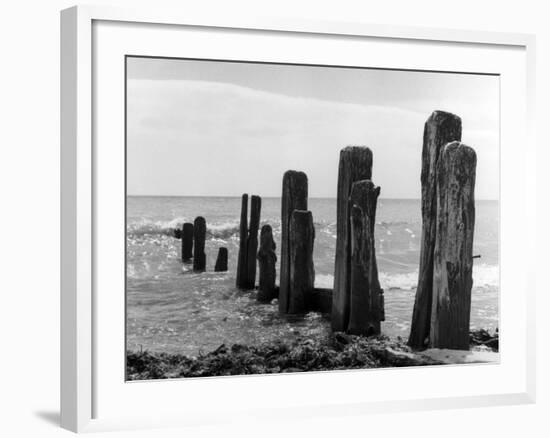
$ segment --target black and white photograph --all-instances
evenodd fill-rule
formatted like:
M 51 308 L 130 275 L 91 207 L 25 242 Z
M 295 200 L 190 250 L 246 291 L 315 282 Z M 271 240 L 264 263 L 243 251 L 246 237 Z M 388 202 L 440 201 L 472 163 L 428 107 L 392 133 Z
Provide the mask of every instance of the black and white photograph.
M 498 75 L 385 69 L 344 66 L 261 63 L 239 61 L 126 56 L 126 379 L 138 380 L 331 371 L 378 368 L 499 363 L 499 137 L 500 79 Z

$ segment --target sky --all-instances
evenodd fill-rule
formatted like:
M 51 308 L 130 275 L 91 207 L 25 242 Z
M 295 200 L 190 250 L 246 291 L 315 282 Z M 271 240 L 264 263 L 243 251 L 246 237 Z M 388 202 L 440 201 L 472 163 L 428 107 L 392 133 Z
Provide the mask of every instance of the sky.
M 310 197 L 336 197 L 339 150 L 348 145 L 366 145 L 373 151 L 373 182 L 381 188 L 381 198 L 419 198 L 422 143 L 424 123 L 435 109 L 453 112 L 462 118 L 462 141 L 475 149 L 477 156 L 475 195 L 477 199 L 498 199 L 499 185 L 499 76 L 277 64 L 128 57 L 127 63 L 127 195 L 172 196 L 239 196 L 243 193 L 257 194 L 265 197 L 280 196 L 283 174 L 287 169 L 302 170 L 308 175 Z

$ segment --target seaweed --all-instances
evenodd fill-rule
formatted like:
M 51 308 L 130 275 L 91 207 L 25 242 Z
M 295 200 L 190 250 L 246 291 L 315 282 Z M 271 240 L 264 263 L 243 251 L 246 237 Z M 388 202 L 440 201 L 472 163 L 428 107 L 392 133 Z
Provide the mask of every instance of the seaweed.
M 252 346 L 237 344 L 229 346 L 222 344 L 214 351 L 194 357 L 175 354 L 128 351 L 127 356 L 127 380 L 161 379 L 171 378 L 283 373 L 389 367 L 431 365 L 441 363 L 418 354 L 413 354 L 401 339 L 391 340 L 384 336 L 370 337 L 354 336 L 336 332 L 323 339 L 311 339 L 299 337 L 287 342 L 275 342 Z

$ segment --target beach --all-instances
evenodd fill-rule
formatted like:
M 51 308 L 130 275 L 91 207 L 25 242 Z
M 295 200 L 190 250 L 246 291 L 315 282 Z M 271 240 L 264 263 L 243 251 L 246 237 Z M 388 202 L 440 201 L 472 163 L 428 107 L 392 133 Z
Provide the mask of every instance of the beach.
M 222 345 L 243 345 L 250 347 L 302 339 L 326 340 L 330 334 L 330 323 L 326 315 L 314 312 L 298 316 L 279 316 L 276 300 L 269 304 L 258 304 L 255 291 L 240 291 L 235 286 L 238 240 L 239 197 L 129 197 L 127 201 L 126 239 L 127 243 L 127 351 L 195 357 L 215 351 Z M 390 339 L 406 339 L 409 333 L 418 269 L 421 221 L 419 200 L 379 199 L 375 233 L 377 258 L 381 285 L 384 290 L 386 320 L 382 324 L 382 334 Z M 482 257 L 474 260 L 471 319 L 470 330 L 485 329 L 493 333 L 498 327 L 498 201 L 476 201 L 476 221 L 474 239 L 474 254 Z M 336 234 L 336 200 L 329 198 L 311 198 L 309 202 L 316 233 L 314 245 L 315 287 L 332 288 Z M 181 263 L 181 240 L 174 238 L 174 231 L 198 215 L 204 216 L 207 224 L 207 272 L 193 273 L 191 265 Z M 273 228 L 278 257 L 280 248 L 280 198 L 262 198 L 261 224 L 269 223 Z M 229 263 L 228 272 L 214 272 L 215 257 L 220 246 L 228 247 Z

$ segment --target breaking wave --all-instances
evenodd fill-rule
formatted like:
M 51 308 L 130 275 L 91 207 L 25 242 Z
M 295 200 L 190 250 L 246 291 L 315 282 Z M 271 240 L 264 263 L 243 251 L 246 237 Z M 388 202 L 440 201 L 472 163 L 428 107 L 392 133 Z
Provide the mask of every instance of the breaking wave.
M 395 273 L 379 272 L 379 280 L 382 288 L 386 290 L 396 289 L 411 290 L 416 289 L 418 280 L 418 271 L 404 273 Z M 478 288 L 499 287 L 499 267 L 495 265 L 488 265 L 482 264 L 473 266 L 473 287 Z M 318 274 L 315 278 L 315 287 L 333 288 L 334 276 L 329 274 Z
M 129 236 L 134 237 L 157 235 L 163 235 L 176 237 L 178 232 L 181 228 L 183 223 L 187 221 L 185 218 L 177 218 L 170 221 L 153 221 L 145 220 L 129 225 L 127 231 Z M 206 235 L 208 239 L 226 239 L 239 236 L 239 223 L 234 221 L 228 221 L 219 223 L 207 224 Z M 272 230 L 276 234 L 280 232 L 280 223 L 275 223 Z M 263 224 L 268 222 L 261 222 Z

